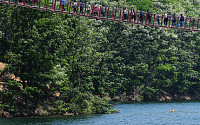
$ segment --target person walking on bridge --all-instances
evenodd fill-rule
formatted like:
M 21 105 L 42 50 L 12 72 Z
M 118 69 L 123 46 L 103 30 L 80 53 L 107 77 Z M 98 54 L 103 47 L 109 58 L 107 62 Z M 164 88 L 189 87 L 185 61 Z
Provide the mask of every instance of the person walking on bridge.
M 127 18 L 127 8 L 124 8 L 124 20 L 128 19 Z
M 132 20 L 133 18 L 135 22 L 135 15 L 134 8 L 132 6 L 131 9 L 130 14 Z
M 168 16 L 166 12 L 164 14 L 164 25 L 167 26 L 168 18 Z
M 160 24 L 160 15 L 158 11 L 157 13 L 157 20 L 159 26 Z
M 96 2 L 93 8 L 94 14 L 94 16 L 98 16 L 99 7 L 98 6 Z
M 105 16 L 105 5 L 103 4 L 101 8 L 101 13 L 104 18 Z
M 65 0 L 63 0 L 61 1 L 62 9 L 64 12 L 65 10 Z
M 80 10 L 80 14 L 83 14 L 83 1 L 82 0 L 79 2 Z
M 36 6 L 36 0 L 33 0 L 34 6 Z M 15 0 L 15 1 L 16 1 L 17 0 Z
M 74 0 L 73 8 L 75 8 L 73 10 L 75 15 L 76 13 L 77 4 L 76 0 Z
M 176 21 L 176 14 L 174 13 L 172 17 L 172 28 L 174 25 L 177 26 Z
M 183 21 L 184 23 L 184 17 L 181 13 L 180 22 L 180 27 L 181 25 L 184 29 Z
M 91 13 L 91 8 L 90 1 L 87 5 L 87 15 L 90 15 Z
M 147 10 L 147 20 L 149 20 L 149 24 L 151 24 L 151 14 L 149 10 Z
M 143 17 L 144 19 L 143 15 L 143 12 L 141 7 L 140 12 L 140 23 L 143 23 Z

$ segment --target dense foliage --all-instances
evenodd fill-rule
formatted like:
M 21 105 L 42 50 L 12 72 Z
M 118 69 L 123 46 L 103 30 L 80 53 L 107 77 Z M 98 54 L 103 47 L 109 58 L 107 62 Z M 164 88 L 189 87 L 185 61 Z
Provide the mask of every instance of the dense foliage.
M 78 114 L 107 113 L 110 112 L 111 106 L 108 102 L 108 97 L 117 98 L 120 96 L 132 96 L 131 100 L 161 100 L 167 96 L 175 97 L 188 96 L 194 99 L 198 99 L 200 95 L 200 84 L 199 80 L 200 66 L 199 60 L 200 48 L 200 33 L 141 26 L 130 24 L 97 20 L 89 20 L 85 18 L 40 11 L 32 9 L 11 6 L 4 4 L 0 4 L 1 11 L 0 12 L 0 61 L 10 64 L 1 73 L 1 75 L 6 72 L 12 73 L 21 78 L 21 82 L 10 80 L 6 89 L 0 93 L 2 103 L 0 106 L 3 110 L 8 111 L 14 115 L 37 115 Z M 139 9 L 144 3 L 149 10 L 157 4 L 155 1 L 145 0 L 139 2 L 135 1 L 127 0 L 126 7 L 135 2 L 140 3 L 136 5 Z M 171 5 L 177 2 L 182 5 L 189 1 L 181 2 L 178 0 L 174 1 L 170 0 L 160 0 L 161 5 Z M 119 5 L 126 2 L 126 1 L 111 2 L 103 1 L 109 5 Z M 187 6 L 181 11 L 189 14 L 191 7 Z M 176 7 L 172 10 L 179 12 Z M 156 7 L 161 10 L 163 6 Z M 200 8 L 197 4 L 194 8 Z M 199 13 L 195 10 L 195 14 Z M 169 2 L 169 4 L 164 3 Z

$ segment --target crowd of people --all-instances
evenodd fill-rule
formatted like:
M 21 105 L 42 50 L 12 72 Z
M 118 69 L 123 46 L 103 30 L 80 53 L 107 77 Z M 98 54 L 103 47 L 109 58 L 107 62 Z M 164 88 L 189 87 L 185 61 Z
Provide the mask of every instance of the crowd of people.
M 152 22 L 152 15 L 153 15 L 148 9 L 146 15 L 143 12 L 142 7 L 139 12 L 136 12 L 132 6 L 130 10 L 129 9 L 128 11 L 126 7 L 124 8 L 123 9 L 123 13 L 122 20 L 130 21 L 128 20 L 134 20 L 135 23 L 137 19 L 137 16 L 139 17 L 138 20 L 142 23 L 144 22 L 144 18 L 150 25 Z M 95 5 L 93 6 L 92 7 L 89 1 L 86 5 L 86 9 L 87 15 L 91 15 L 98 16 L 100 10 L 101 14 L 101 16 L 105 17 L 106 9 L 105 5 L 102 5 L 101 7 L 97 5 L 97 3 L 93 4 Z M 74 14 L 78 14 L 78 10 L 76 9 L 80 8 L 79 14 L 83 14 L 84 4 L 83 5 L 83 0 L 80 0 L 80 2 L 78 2 L 75 0 L 74 0 L 73 5 L 72 4 Z M 177 26 L 177 18 L 175 12 L 172 16 L 172 27 Z M 164 25 L 167 26 L 168 26 L 168 22 L 169 18 L 168 14 L 165 11 L 163 18 L 161 19 L 164 19 Z M 160 24 L 161 17 L 158 11 L 156 15 L 157 23 L 159 26 Z M 180 26 L 183 27 L 184 27 L 184 17 L 181 13 L 180 20 Z M 63 10 L 65 10 L 65 0 L 61 0 L 61 2 Z M 136 14 L 140 14 L 138 15 Z
M 130 19 L 134 19 L 134 23 L 135 22 L 137 17 L 135 16 L 139 16 L 139 19 L 140 23 L 143 23 L 145 15 L 144 14 L 142 8 L 140 9 L 139 14 L 139 15 L 136 14 L 138 13 L 134 11 L 134 10 L 132 6 L 130 11 L 127 10 L 127 8 L 124 8 L 123 11 L 124 15 L 123 19 L 125 20 L 129 20 L 128 15 L 128 14 L 130 15 Z M 150 25 L 152 22 L 152 15 L 149 10 L 147 10 L 146 17 L 146 18 Z M 177 18 L 175 12 L 172 16 L 172 27 L 175 26 L 177 26 Z M 167 26 L 168 26 L 168 22 L 169 18 L 168 14 L 165 11 L 164 16 L 164 25 Z M 179 22 L 180 20 L 180 26 L 183 27 L 184 27 L 184 18 L 183 14 L 181 14 L 180 18 Z M 158 11 L 156 15 L 157 20 L 157 24 L 160 25 L 161 23 L 160 24 L 161 17 Z

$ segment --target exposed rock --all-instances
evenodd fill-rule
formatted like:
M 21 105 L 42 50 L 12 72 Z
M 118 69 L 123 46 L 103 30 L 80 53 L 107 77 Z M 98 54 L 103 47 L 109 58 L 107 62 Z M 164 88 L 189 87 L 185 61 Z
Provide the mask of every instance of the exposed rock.
M 115 101 L 119 101 L 123 102 L 130 101 L 140 101 L 142 100 L 138 100 L 135 96 L 131 95 L 129 96 L 123 95 L 119 95 L 121 96 L 116 96 L 110 100 Z
M 60 92 L 56 92 L 54 95 L 55 97 L 59 97 L 60 96 Z
M 166 92 L 161 90 L 160 94 L 158 98 L 155 100 L 162 101 L 169 101 L 173 100 L 173 97 Z
M 0 117 L 7 117 L 5 118 L 13 117 L 8 113 L 10 112 L 6 112 L 1 110 L 0 113 Z
M 69 113 L 67 112 L 63 115 L 68 116 L 74 116 L 74 113 Z
M 2 91 L 4 87 L 2 87 L 4 86 L 0 84 L 0 91 Z
M 162 101 L 174 101 L 189 100 L 193 100 L 197 99 L 197 98 L 186 95 L 182 95 L 174 94 L 176 95 L 171 95 L 164 91 L 161 91 L 159 97 L 155 100 Z
M 36 114 L 40 116 L 48 116 L 49 114 L 47 110 L 43 109 L 42 105 L 41 107 L 40 105 L 35 111 Z
M 120 97 L 118 96 L 114 96 L 116 97 L 112 98 L 112 101 L 120 101 Z
M 149 101 L 175 101 L 190 100 L 198 100 L 200 97 L 195 97 L 191 95 L 180 95 L 176 94 L 172 95 L 162 90 L 161 90 L 159 95 L 155 98 L 153 100 L 147 100 Z M 124 95 L 116 96 L 111 99 L 111 101 L 117 101 L 121 102 L 134 101 L 140 102 L 141 101 L 148 101 L 146 100 L 144 100 L 142 95 L 137 94 L 135 95 L 130 95 L 128 96 Z
M 0 70 L 4 69 L 6 65 L 7 67 L 7 64 L 5 63 L 0 62 Z

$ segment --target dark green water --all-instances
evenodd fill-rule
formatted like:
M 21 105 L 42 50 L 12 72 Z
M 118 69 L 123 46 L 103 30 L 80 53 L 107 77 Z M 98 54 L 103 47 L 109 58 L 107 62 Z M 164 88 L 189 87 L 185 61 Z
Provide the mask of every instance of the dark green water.
M 60 117 L 38 118 L 8 118 L 0 119 L 0 125 L 200 125 L 200 102 L 172 102 L 164 103 L 151 102 L 147 103 L 135 103 L 123 104 L 119 104 L 114 108 L 121 111 L 119 113 L 107 114 L 94 115 L 86 116 L 76 116 Z M 175 109 L 173 113 L 171 112 L 172 108 Z

